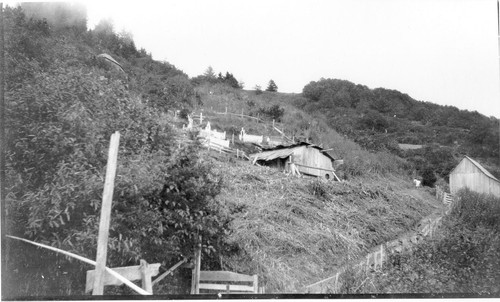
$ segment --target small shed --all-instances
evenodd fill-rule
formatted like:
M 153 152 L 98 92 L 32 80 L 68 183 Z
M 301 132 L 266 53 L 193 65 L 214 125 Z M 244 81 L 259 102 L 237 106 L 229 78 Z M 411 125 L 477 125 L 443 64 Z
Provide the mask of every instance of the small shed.
M 459 164 L 450 172 L 450 190 L 451 194 L 456 194 L 461 189 L 466 187 L 473 191 L 480 193 L 491 194 L 500 198 L 500 181 L 476 161 L 466 155 Z
M 273 148 L 263 149 L 262 152 L 250 155 L 251 160 L 259 164 L 278 168 L 280 170 L 290 172 L 290 164 L 293 163 L 301 173 L 312 176 L 321 177 L 328 179 L 332 179 L 336 177 L 333 166 L 335 159 L 322 148 L 312 144 L 304 142 L 301 142 L 296 144 L 286 146 L 284 145 L 280 145 Z

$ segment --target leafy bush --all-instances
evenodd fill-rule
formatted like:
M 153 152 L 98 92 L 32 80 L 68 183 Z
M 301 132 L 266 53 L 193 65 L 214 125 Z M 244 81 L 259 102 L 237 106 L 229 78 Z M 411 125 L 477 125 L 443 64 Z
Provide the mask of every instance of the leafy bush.
M 316 180 L 309 182 L 306 186 L 309 190 L 310 194 L 319 197 L 327 197 L 328 195 L 328 189 L 325 185 L 323 181 L 319 179 L 316 179 Z
M 156 78 L 163 77 L 164 85 L 160 91 L 167 102 L 163 108 L 179 106 L 189 98 L 192 87 L 183 74 L 167 63 L 158 64 L 147 57 L 151 74 L 137 73 L 132 85 L 82 58 L 88 49 L 83 40 L 70 40 L 75 46 L 63 39 L 54 39 L 50 32 L 42 35 L 38 24 L 24 19 L 22 11 L 6 9 L 6 20 L 9 38 L 6 42 L 9 89 L 6 94 L 7 140 L 6 202 L 6 233 L 22 237 L 70 251 L 91 259 L 95 259 L 99 214 L 110 135 L 117 130 L 121 133 L 108 248 L 108 265 L 113 267 L 137 264 L 139 259 L 170 265 L 180 260 L 183 255 L 190 257 L 198 235 L 202 236 L 205 255 L 212 257 L 215 249 L 221 249 L 228 226 L 227 215 L 213 198 L 220 192 L 221 181 L 209 162 L 204 160 L 196 143 L 177 150 L 177 135 L 163 115 L 138 91 L 129 90 L 149 76 Z M 92 268 L 49 252 L 7 240 L 6 269 L 10 273 L 4 295 L 10 296 L 83 294 L 85 270 Z M 44 51 L 28 56 L 34 45 L 52 45 L 59 53 Z M 21 40 L 33 36 L 34 44 L 26 48 Z M 41 283 L 39 278 L 48 278 Z
M 268 117 L 269 119 L 273 119 L 278 122 L 280 122 L 285 112 L 285 109 L 276 104 L 268 108 L 259 108 L 259 113 L 263 115 Z
M 437 180 L 437 178 L 432 167 L 427 167 L 423 170 L 422 175 L 422 185 L 425 186 L 434 187 L 434 184 Z

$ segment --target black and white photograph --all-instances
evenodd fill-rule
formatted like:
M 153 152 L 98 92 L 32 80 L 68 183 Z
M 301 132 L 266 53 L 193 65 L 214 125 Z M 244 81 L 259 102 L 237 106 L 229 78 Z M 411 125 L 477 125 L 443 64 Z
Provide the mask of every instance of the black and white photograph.
M 30 2 L 10 1 L 0 3 L 0 192 L 1 214 L 1 300 L 18 301 L 47 300 L 391 299 L 468 298 L 500 298 L 500 0 L 197 0 L 93 1 Z

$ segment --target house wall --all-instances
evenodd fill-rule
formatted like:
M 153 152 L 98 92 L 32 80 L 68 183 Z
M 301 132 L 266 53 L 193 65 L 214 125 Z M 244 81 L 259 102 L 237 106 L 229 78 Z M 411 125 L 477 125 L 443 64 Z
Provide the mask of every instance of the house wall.
M 293 162 L 299 164 L 315 167 L 331 170 L 333 170 L 332 160 L 326 156 L 318 150 L 318 149 L 306 146 L 300 146 L 295 148 L 294 149 L 293 158 Z M 320 177 L 324 177 L 328 174 L 330 179 L 333 179 L 333 175 L 331 172 L 299 166 L 297 166 L 300 172 Z
M 467 159 L 463 159 L 459 164 L 452 172 L 450 175 L 450 190 L 451 194 L 455 194 L 462 188 L 466 187 L 473 191 L 480 193 L 492 194 L 500 198 L 500 183 L 497 181 L 487 176 L 478 168 L 471 162 Z

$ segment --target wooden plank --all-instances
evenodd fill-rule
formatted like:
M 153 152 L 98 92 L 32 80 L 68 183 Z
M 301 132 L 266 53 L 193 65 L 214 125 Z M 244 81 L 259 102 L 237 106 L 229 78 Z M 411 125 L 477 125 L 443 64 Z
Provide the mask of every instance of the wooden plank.
M 228 286 L 230 291 L 253 292 L 254 292 L 254 287 L 252 286 L 239 285 L 227 284 L 212 284 L 200 283 L 199 285 L 199 289 L 217 290 L 226 291 Z
M 296 163 L 295 164 L 295 165 L 300 166 L 307 168 L 315 169 L 320 170 L 331 172 L 334 172 L 334 170 L 321 168 L 318 167 L 314 167 L 300 164 Z
M 140 271 L 142 288 L 146 291 L 152 294 L 153 292 L 151 278 L 152 277 L 150 272 L 149 271 L 148 263 L 145 260 L 141 259 L 140 262 Z
M 200 278 L 201 258 L 201 236 L 200 238 L 200 243 L 199 243 L 195 252 L 195 263 L 194 267 L 192 271 L 192 281 L 191 294 L 199 294 L 199 284 Z
M 254 291 L 252 292 L 257 293 L 259 292 L 258 281 L 258 275 L 253 275 L 254 280 L 253 281 L 253 287 Z
M 130 281 L 140 280 L 141 276 L 140 265 L 123 267 L 111 268 L 120 275 Z M 106 272 L 103 279 L 104 285 L 114 285 L 118 286 L 124 284 L 123 280 L 120 280 L 108 272 Z M 95 270 L 90 270 L 86 272 L 86 287 L 85 292 L 90 292 L 93 288 L 93 284 L 94 280 Z M 153 264 L 149 264 L 148 267 L 149 273 L 152 277 L 158 275 L 159 271 L 160 263 Z
M 75 254 L 49 246 L 14 236 L 6 235 L 6 237 L 22 241 L 28 243 L 60 253 L 66 256 L 71 257 L 92 265 L 96 265 L 96 262 L 92 260 L 83 257 Z M 105 267 L 106 272 L 123 281 L 125 284 L 138 293 L 144 295 L 149 295 L 149 294 L 113 270 L 107 267 Z
M 180 266 L 186 262 L 187 262 L 187 259 L 185 257 L 184 259 L 180 261 L 172 267 L 165 272 L 152 282 L 152 285 L 154 285 L 163 279 L 172 272 Z
M 236 273 L 235 272 L 223 271 L 201 271 L 200 274 L 200 281 L 223 281 L 246 282 L 254 282 L 254 276 Z
M 117 161 L 119 142 L 120 136 L 119 132 L 115 132 L 111 137 L 110 145 L 108 153 L 108 159 L 106 171 L 106 175 L 103 193 L 98 237 L 95 275 L 93 287 L 93 295 L 102 295 L 104 286 L 103 282 L 107 256 L 107 248 L 112 201 Z

